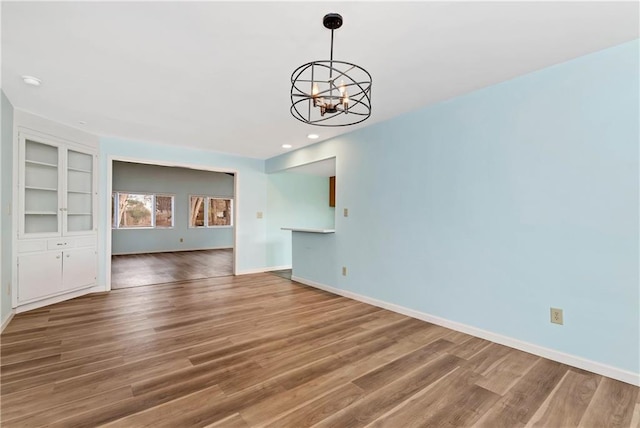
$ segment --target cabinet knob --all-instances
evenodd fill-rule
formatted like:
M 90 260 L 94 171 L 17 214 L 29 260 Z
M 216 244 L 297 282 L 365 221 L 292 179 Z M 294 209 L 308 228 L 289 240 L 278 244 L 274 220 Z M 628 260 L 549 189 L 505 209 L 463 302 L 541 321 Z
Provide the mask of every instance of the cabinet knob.
M 60 255 L 58 255 L 57 254 L 56 259 L 60 259 Z
M 65 256 L 68 258 L 71 256 L 68 254 Z

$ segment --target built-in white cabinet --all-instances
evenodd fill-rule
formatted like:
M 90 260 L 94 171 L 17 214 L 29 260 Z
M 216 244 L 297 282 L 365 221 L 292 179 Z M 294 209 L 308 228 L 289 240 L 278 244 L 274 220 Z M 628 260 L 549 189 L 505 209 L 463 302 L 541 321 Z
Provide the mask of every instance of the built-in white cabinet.
M 97 152 L 94 148 L 29 131 L 18 131 L 18 184 L 17 277 L 18 304 L 29 303 L 95 285 L 97 273 L 97 230 L 96 226 L 97 184 L 96 168 L 97 164 Z
M 95 248 L 86 248 L 84 249 L 73 249 L 65 251 L 48 251 L 40 253 L 23 254 L 18 256 L 19 300 L 23 302 L 27 302 L 77 289 L 94 285 L 96 281 L 97 261 Z

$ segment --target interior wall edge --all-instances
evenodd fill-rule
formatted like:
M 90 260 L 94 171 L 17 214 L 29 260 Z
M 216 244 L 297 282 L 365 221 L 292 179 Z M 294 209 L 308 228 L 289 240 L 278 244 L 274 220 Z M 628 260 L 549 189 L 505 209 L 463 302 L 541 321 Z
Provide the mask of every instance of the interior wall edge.
M 13 308 L 9 313 L 5 320 L 4 319 L 0 325 L 0 334 L 2 333 L 9 324 L 13 318 L 15 314 L 15 310 Z

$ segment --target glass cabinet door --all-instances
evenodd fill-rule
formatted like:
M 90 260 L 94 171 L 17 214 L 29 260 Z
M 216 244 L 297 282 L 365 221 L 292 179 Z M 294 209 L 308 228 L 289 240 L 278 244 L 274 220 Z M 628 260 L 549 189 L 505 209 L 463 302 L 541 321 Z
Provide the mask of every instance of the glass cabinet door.
M 71 232 L 84 232 L 93 230 L 93 191 L 93 157 L 92 155 L 68 149 L 66 167 L 67 165 L 66 202 L 66 231 Z
M 24 176 L 24 196 L 23 200 L 24 230 L 24 234 L 55 234 L 60 232 L 60 218 L 61 210 L 59 200 L 59 148 L 54 146 L 26 139 L 25 143 Z

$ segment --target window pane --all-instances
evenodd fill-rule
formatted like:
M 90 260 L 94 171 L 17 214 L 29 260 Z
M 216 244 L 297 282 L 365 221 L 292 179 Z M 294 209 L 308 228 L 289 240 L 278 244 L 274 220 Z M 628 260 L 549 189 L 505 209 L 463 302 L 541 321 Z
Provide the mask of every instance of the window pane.
M 189 227 L 201 227 L 205 226 L 204 219 L 204 212 L 205 206 L 204 201 L 205 197 L 195 196 L 190 197 L 190 214 Z
M 152 206 L 153 195 L 135 194 L 131 194 L 119 193 L 119 208 L 118 223 L 120 228 L 133 227 L 152 227 L 152 214 L 153 204 Z
M 221 199 L 211 198 L 209 201 L 210 204 L 209 207 L 208 225 L 213 226 L 227 226 L 232 224 L 231 219 L 232 212 L 231 214 L 232 201 L 229 199 Z
M 172 209 L 173 205 L 173 196 L 156 196 L 156 227 L 173 227 Z

